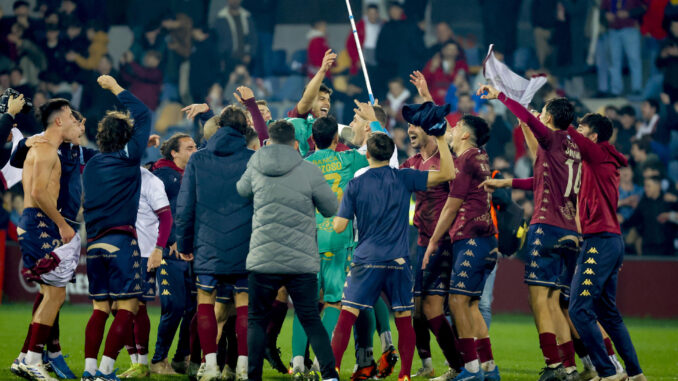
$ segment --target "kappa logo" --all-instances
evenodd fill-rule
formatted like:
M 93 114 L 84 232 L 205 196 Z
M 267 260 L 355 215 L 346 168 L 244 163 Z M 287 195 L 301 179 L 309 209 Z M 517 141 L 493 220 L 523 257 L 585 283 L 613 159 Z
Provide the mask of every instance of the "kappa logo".
M 44 238 L 48 238 L 49 236 L 46 232 L 42 232 L 39 237 L 39 238 L 44 239 Z
M 587 290 L 583 290 L 580 294 L 580 296 L 591 296 L 590 292 Z
M 136 274 L 135 275 L 134 279 L 140 279 L 141 277 L 138 273 Z
M 41 228 L 47 228 L 47 226 L 42 220 L 40 223 L 39 221 L 38 227 Z
M 536 261 L 532 261 L 530 265 L 530 267 L 535 268 L 539 267 Z
M 49 243 L 44 243 L 41 247 L 41 249 L 46 250 L 46 249 L 50 249 L 51 247 Z
M 468 274 L 464 271 L 462 271 L 457 275 L 460 277 L 464 278 L 468 278 Z
M 537 245 L 538 246 L 542 245 L 542 244 L 539 238 L 538 238 L 534 240 L 533 245 Z
M 465 284 L 464 283 L 460 281 L 460 283 L 459 281 L 456 285 L 456 287 L 461 288 L 465 288 Z
M 473 246 L 477 246 L 477 244 L 475 240 L 473 239 L 469 239 L 467 243 L 468 245 Z
M 465 256 L 474 257 L 474 252 L 473 254 L 472 250 L 469 249 L 464 252 L 464 254 Z
M 466 260 L 462 262 L 461 266 L 466 267 L 471 267 L 471 265 L 469 261 L 467 260 Z
M 584 262 L 587 264 L 597 264 L 595 260 L 593 258 L 589 258 Z
M 150 278 L 148 281 L 149 283 L 154 284 L 155 282 L 155 278 Z
M 550 194 L 550 190 L 548 189 L 544 189 L 544 194 Z
M 134 262 L 133 268 L 139 268 L 140 264 L 139 266 L 139 262 Z M 165 273 L 164 275 L 166 275 Z
M 543 212 L 547 212 L 547 208 L 546 207 L 542 207 L 539 209 Z
M 167 271 L 164 269 L 161 270 L 161 275 L 168 275 Z
M 139 256 L 139 252 L 136 250 L 133 251 L 133 256 Z
M 591 247 L 587 252 L 587 253 L 592 254 L 598 254 L 598 252 L 596 248 L 595 247 Z
M 549 167 L 548 163 L 544 162 L 543 165 L 543 167 L 548 168 Z
M 541 220 L 545 220 L 546 219 L 545 216 L 539 216 L 540 221 Z
M 536 249 L 532 251 L 531 255 L 537 257 L 535 256 L 539 256 L 539 254 L 538 249 L 537 251 Z
M 582 285 L 590 286 L 593 285 L 593 284 L 590 279 L 585 279 L 582 283 Z
M 172 294 L 168 291 L 170 290 L 164 289 L 166 290 L 163 290 L 161 295 L 168 296 L 169 296 Z
M 543 229 L 540 227 L 538 227 L 535 232 L 536 234 L 543 235 L 544 233 Z
M 139 284 L 137 284 L 134 289 L 136 291 L 142 290 L 141 289 L 141 288 Z
M 549 203 L 548 199 L 544 198 L 542 199 L 542 203 L 547 204 Z
M 132 240 L 131 243 L 133 245 L 137 245 L 137 241 L 136 240 Z
M 548 177 L 549 176 L 548 172 L 544 172 L 543 175 L 544 177 Z
M 531 272 L 528 277 L 528 278 L 533 279 L 537 279 L 537 277 L 535 273 L 533 272 Z
M 594 271 L 590 268 L 587 268 L 583 273 L 583 274 L 588 275 L 595 275 Z
M 166 263 L 165 259 L 162 259 L 161 261 L 161 265 L 167 265 L 167 261 Z
M 169 284 L 169 282 L 165 279 L 163 279 L 161 283 L 161 285 L 166 286 L 170 285 Z
M 36 217 L 41 218 L 45 217 L 44 216 L 42 213 L 38 212 L 36 215 Z

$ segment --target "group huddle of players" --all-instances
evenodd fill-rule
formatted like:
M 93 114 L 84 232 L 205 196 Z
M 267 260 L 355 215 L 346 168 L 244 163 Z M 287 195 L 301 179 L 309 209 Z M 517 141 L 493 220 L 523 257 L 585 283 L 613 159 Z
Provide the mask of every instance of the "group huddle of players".
M 410 79 L 427 103 L 404 106 L 403 114 L 413 146 L 419 152 L 394 169 L 395 146 L 386 128 L 385 113 L 379 106 L 356 102 L 350 145 L 361 148 L 351 149 L 340 141 L 338 124 L 329 114 L 331 92 L 321 82 L 337 56 L 328 51 L 318 74 L 311 80 L 289 118 L 301 156 L 319 167 L 341 206 L 335 216 L 325 217 L 317 212 L 317 242 L 320 255 L 319 292 L 323 325 L 330 339 L 337 370 L 354 329 L 357 362 L 351 380 L 389 377 L 400 358 L 399 380 L 410 380 L 416 343 L 423 365 L 415 376 L 434 377 L 427 332 L 434 333 L 450 368 L 434 380 L 500 380 L 500 371 L 494 361 L 488 328 L 478 307 L 485 283 L 498 261 L 497 227 L 493 220 L 492 192 L 503 187 L 534 191 L 535 209 L 521 252 L 525 253 L 525 280 L 545 362 L 538 380 L 645 380 L 628 333 L 615 304 L 617 276 L 623 257 L 623 244 L 616 216 L 620 167 L 628 163 L 608 142 L 613 130 L 610 120 L 597 114 L 586 114 L 576 129 L 573 105 L 565 98 L 550 99 L 539 113 L 534 113 L 489 85 L 482 86 L 477 93 L 484 99 L 501 101 L 520 121 L 534 164 L 534 176 L 527 179 L 492 179 L 487 153 L 482 149 L 492 133 L 485 119 L 467 114 L 453 127 L 445 121 L 451 107 L 434 105 L 422 74 L 414 72 Z M 75 378 L 64 361 L 59 344 L 58 314 L 79 259 L 81 245 L 75 221 L 82 201 L 87 237 L 87 268 L 93 312 L 85 330 L 85 369 L 81 380 L 117 380 L 115 360 L 123 347 L 128 349 L 133 365 L 119 377 L 138 377 L 179 372 L 204 381 L 220 379 L 261 379 L 261 372 L 248 363 L 247 328 L 248 278 L 226 281 L 219 273 L 192 272 L 190 262 L 202 259 L 181 250 L 192 245 L 176 234 L 172 216 L 188 206 L 176 204 L 182 176 L 197 145 L 189 135 L 175 135 L 162 145 L 163 158 L 148 169 L 141 167 L 144 150 L 157 139 L 151 135 L 151 111 L 110 76 L 101 76 L 98 83 L 117 96 L 128 112 L 110 112 L 99 122 L 96 151 L 78 146 L 85 121 L 64 99 L 53 99 L 40 109 L 45 133 L 22 142 L 12 155 L 11 165 L 22 168 L 26 207 L 18 228 L 25 278 L 41 284 L 24 346 L 10 370 L 30 380 L 52 380 L 50 369 L 61 378 Z M 265 126 L 273 122 L 265 102 L 256 101 L 250 89 L 240 87 L 236 96 L 248 111 L 231 105 L 216 117 L 205 104 L 185 107 L 188 117 L 206 120 L 205 135 L 208 140 L 211 116 L 221 129 L 245 116 L 249 121 L 248 133 L 233 135 L 255 150 L 272 143 Z M 294 319 L 291 372 L 293 380 L 337 379 L 321 363 L 308 361 L 308 341 L 299 320 Z M 275 343 L 287 311 L 288 295 L 283 287 L 271 309 L 265 356 L 277 371 L 287 372 Z M 149 365 L 148 350 L 150 323 L 144 302 L 154 299 L 156 286 L 163 306 L 155 355 Z M 412 192 L 416 198 L 414 222 L 419 231 L 416 261 L 409 262 L 408 219 Z M 181 326 L 178 350 L 170 366 L 166 357 L 177 327 Z M 374 331 L 380 332 L 382 354 L 375 363 L 371 349 Z M 97 361 L 108 314 L 114 313 L 101 361 Z M 397 346 L 391 340 L 388 305 L 394 311 L 398 337 Z M 576 371 L 575 352 L 582 358 L 585 368 L 581 374 Z M 624 361 L 626 370 L 615 357 L 611 341 Z M 452 325 L 446 316 L 447 302 Z

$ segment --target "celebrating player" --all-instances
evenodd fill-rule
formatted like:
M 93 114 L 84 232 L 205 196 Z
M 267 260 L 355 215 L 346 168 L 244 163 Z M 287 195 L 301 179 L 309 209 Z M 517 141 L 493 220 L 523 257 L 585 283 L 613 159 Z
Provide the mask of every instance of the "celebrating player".
M 489 192 L 498 187 L 510 187 L 534 191 L 535 209 L 527 235 L 526 241 L 529 258 L 525 266 L 525 281 L 528 285 L 530 303 L 539 335 L 540 346 L 546 362 L 539 381 L 578 379 L 574 362 L 574 349 L 568 324 L 559 304 L 560 288 L 563 284 L 562 274 L 567 274 L 567 269 L 563 269 L 564 264 L 578 253 L 578 236 L 575 218 L 577 198 L 581 182 L 581 155 L 577 146 L 566 130 L 574 118 L 574 106 L 565 98 L 556 98 L 547 102 L 538 118 L 518 103 L 489 85 L 482 85 L 477 92 L 484 99 L 499 99 L 520 120 L 527 125 L 538 143 L 533 177 L 526 179 L 488 179 L 482 184 Z M 563 362 L 558 351 L 562 351 L 567 363 Z
M 149 138 L 151 125 L 151 112 L 140 100 L 120 86 L 112 76 L 103 75 L 98 78 L 99 86 L 112 92 L 131 114 L 114 111 L 107 114 L 99 123 L 97 134 L 97 144 L 100 152 L 87 163 L 83 175 L 85 193 L 84 204 L 84 214 L 88 238 L 87 255 L 87 267 L 90 297 L 93 301 L 94 310 L 86 329 L 85 350 L 85 370 L 82 378 L 86 380 L 117 380 L 114 364 L 119 353 L 133 329 L 133 319 L 138 310 L 138 298 L 143 294 L 142 285 L 143 270 L 135 229 L 141 186 L 140 162 Z M 111 309 L 110 304 L 113 300 L 117 303 L 118 311 L 109 330 L 101 363 L 97 370 L 97 356 L 104 332 L 106 320 Z

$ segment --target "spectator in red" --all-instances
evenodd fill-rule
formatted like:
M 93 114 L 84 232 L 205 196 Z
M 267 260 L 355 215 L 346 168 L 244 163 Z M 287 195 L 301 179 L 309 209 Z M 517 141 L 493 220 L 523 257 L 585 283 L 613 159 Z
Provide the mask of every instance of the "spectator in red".
M 307 33 L 307 38 L 309 41 L 307 51 L 307 74 L 309 78 L 312 78 L 318 71 L 322 65 L 324 55 L 326 51 L 330 49 L 326 36 L 327 23 L 323 20 L 316 20 L 311 25 L 311 30 Z M 326 73 L 326 78 L 331 76 L 329 69 Z
M 442 48 L 439 53 L 433 56 L 425 66 L 423 73 L 430 87 L 431 94 L 436 104 L 443 104 L 449 87 L 454 81 L 460 71 L 468 72 L 468 66 L 465 60 L 461 56 L 462 49 L 460 45 L 453 41 L 448 41 Z
M 475 108 L 475 102 L 472 97 L 470 93 L 460 93 L 458 96 L 457 110 L 454 112 L 449 114 L 446 118 L 449 124 L 453 126 L 465 115 L 476 115 Z
M 132 53 L 128 51 L 121 57 L 121 77 L 128 85 L 129 91 L 133 93 L 146 105 L 153 111 L 157 109 L 159 102 L 159 97 L 162 89 L 163 75 L 162 70 L 158 68 L 161 58 L 160 53 L 154 50 L 150 50 L 143 56 L 143 66 L 134 61 L 134 57 Z
M 368 4 L 366 11 L 365 16 L 357 22 L 356 27 L 357 32 L 362 49 L 366 65 L 371 66 L 376 65 L 376 43 L 382 26 L 382 22 L 379 17 L 379 7 L 375 4 Z M 349 32 L 346 42 L 346 49 L 351 60 L 350 74 L 355 75 L 360 69 L 359 55 L 353 34 L 352 32 Z

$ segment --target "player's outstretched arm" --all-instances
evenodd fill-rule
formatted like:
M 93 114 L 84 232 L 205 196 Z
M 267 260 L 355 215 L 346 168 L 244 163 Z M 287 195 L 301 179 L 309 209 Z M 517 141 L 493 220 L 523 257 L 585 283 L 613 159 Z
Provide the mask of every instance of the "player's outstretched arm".
M 429 171 L 428 174 L 427 186 L 430 188 L 445 182 L 454 180 L 455 176 L 455 169 L 454 164 L 450 150 L 443 136 L 437 136 L 436 141 L 440 155 L 440 171 Z
M 263 147 L 265 140 L 269 138 L 266 122 L 260 112 L 253 92 L 251 89 L 245 86 L 241 86 L 236 89 L 239 94 L 235 93 L 233 95 L 240 103 L 246 107 L 252 118 L 253 126 L 258 135 L 260 143 Z
M 437 223 L 433 234 L 430 240 L 423 260 L 422 269 L 425 269 L 431 256 L 437 251 L 440 239 L 448 232 L 464 200 L 458 198 L 448 197 L 442 211 Z
M 536 138 L 532 132 L 526 124 L 519 120 L 519 125 L 523 133 L 530 157 L 533 163 L 536 159 L 536 157 L 538 146 L 538 142 Z
M 127 145 L 127 153 L 130 160 L 140 162 L 146 148 L 150 136 L 152 115 L 150 109 L 134 95 L 120 86 L 114 78 L 108 75 L 102 75 L 97 80 L 99 84 L 103 89 L 111 91 L 120 101 L 130 113 L 134 121 L 133 135 Z
M 320 87 L 327 72 L 332 66 L 337 58 L 337 54 L 333 53 L 331 49 L 328 49 L 325 53 L 320 69 L 309 82 L 300 100 L 297 104 L 296 107 L 299 114 L 305 114 L 311 111 L 314 102 L 318 95 Z
M 37 205 L 58 227 L 61 238 L 64 243 L 70 242 L 75 235 L 74 231 L 59 212 L 56 205 L 56 200 L 51 199 L 50 194 L 48 190 L 50 177 L 55 166 L 59 159 L 56 150 L 45 144 L 34 147 L 35 153 L 35 158 L 32 175 L 32 187 L 30 191 L 31 197 Z
M 422 98 L 426 101 L 434 102 L 429 90 L 426 79 L 422 73 L 417 70 L 410 74 L 410 82 L 416 87 L 419 94 Z

